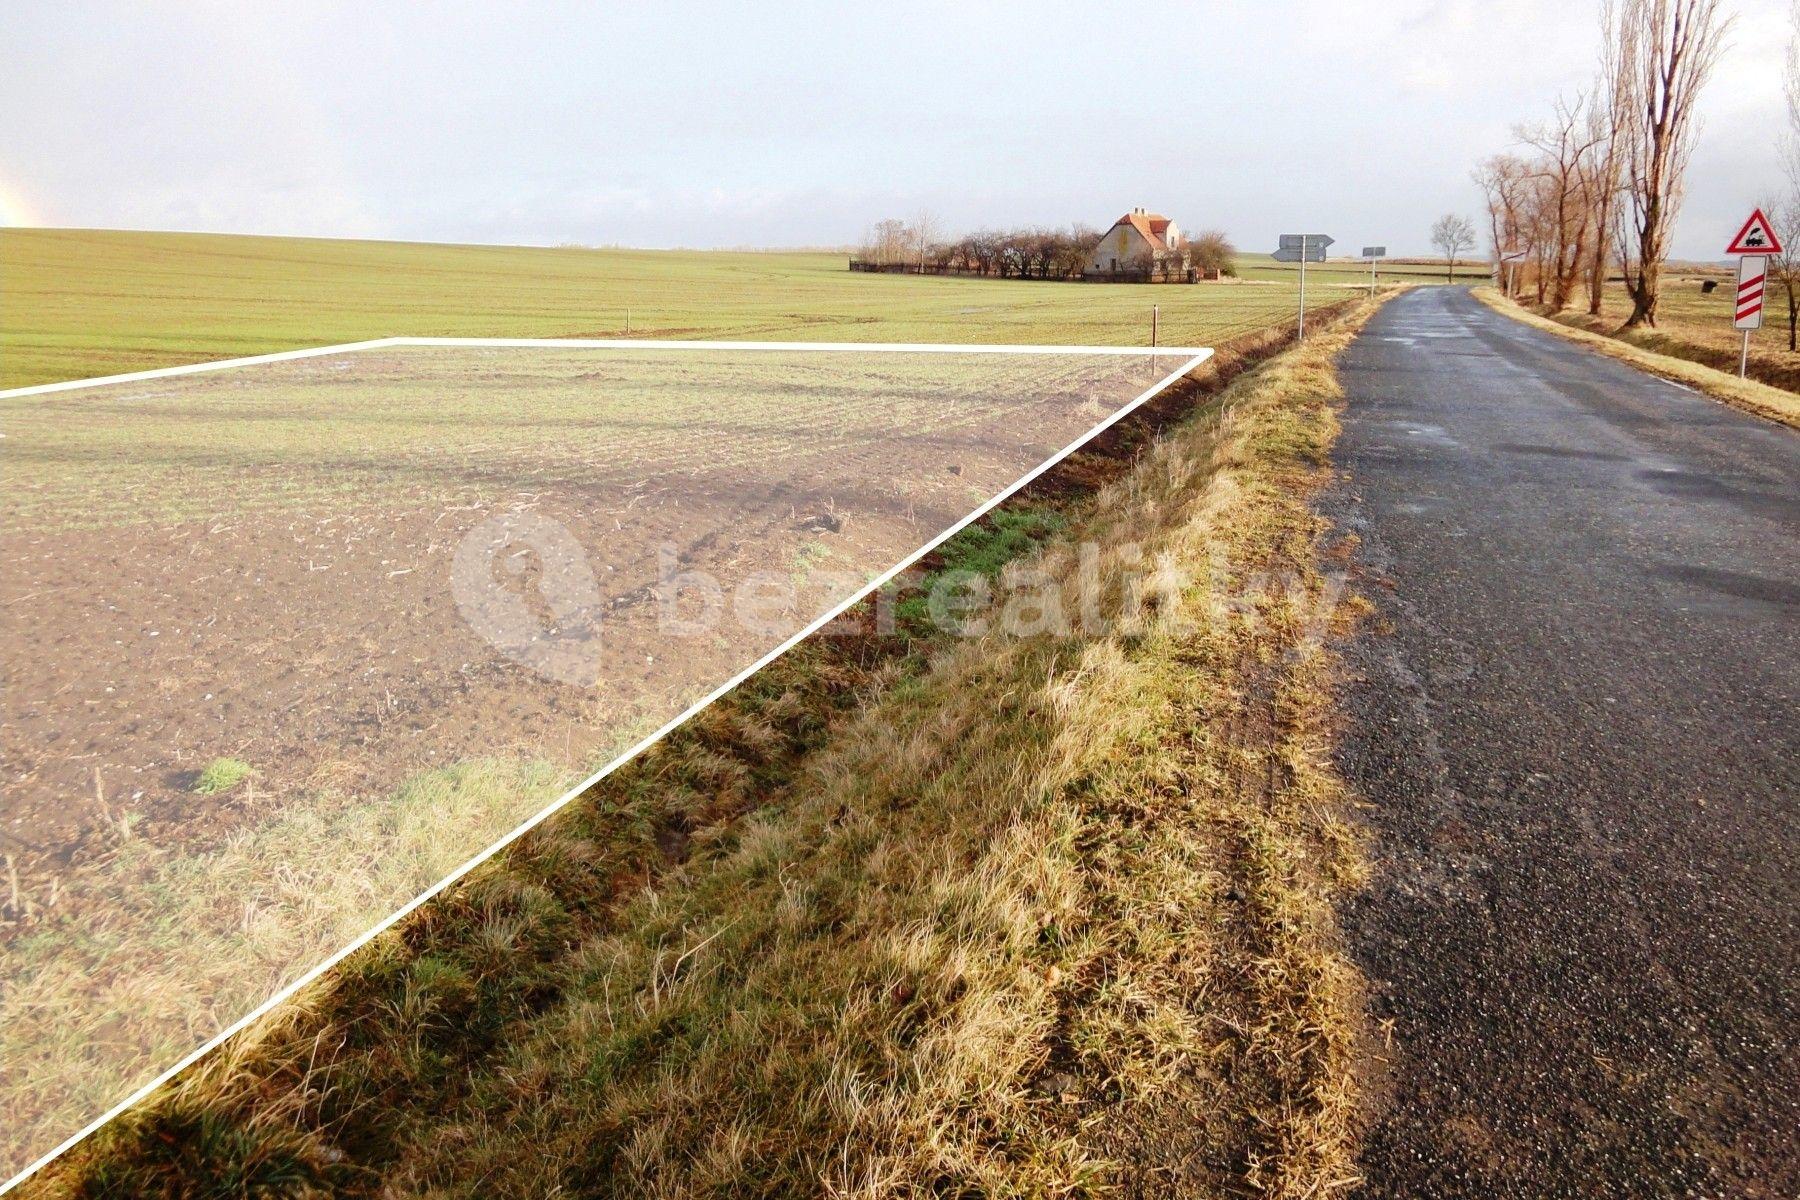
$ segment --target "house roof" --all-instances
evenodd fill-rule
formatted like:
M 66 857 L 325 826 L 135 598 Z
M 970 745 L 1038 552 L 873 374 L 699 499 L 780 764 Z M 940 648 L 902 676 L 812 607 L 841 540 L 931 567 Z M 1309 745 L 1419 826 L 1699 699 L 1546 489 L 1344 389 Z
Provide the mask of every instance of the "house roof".
M 1154 252 L 1165 252 L 1171 249 L 1165 241 L 1166 232 L 1172 223 L 1170 219 L 1158 214 L 1139 211 L 1133 211 L 1122 216 L 1114 225 L 1115 230 L 1119 225 L 1131 225 L 1149 244 Z

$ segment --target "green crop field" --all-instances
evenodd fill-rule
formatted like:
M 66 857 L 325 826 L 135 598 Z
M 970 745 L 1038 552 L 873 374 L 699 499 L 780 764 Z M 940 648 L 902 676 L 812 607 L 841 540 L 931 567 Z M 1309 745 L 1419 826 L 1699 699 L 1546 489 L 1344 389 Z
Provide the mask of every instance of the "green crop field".
M 1250 282 L 1158 287 L 851 274 L 844 255 L 813 252 L 697 252 L 529 248 L 107 231 L 0 229 L 0 388 L 386 336 L 604 337 L 631 334 L 659 338 L 1092 344 L 1148 344 L 1152 304 L 1161 307 L 1161 342 L 1210 345 L 1292 318 L 1295 301 L 1292 274 L 1251 255 L 1243 259 Z M 1362 274 L 1329 263 L 1308 273 L 1321 303 Z

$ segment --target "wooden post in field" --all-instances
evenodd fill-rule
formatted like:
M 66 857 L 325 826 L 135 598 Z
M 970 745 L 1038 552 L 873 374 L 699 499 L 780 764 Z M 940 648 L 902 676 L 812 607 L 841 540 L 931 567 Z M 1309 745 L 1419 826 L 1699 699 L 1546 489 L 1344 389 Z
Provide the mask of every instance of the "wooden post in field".
M 1158 340 L 1159 332 L 1159 305 L 1153 305 L 1152 312 L 1152 328 L 1151 347 L 1156 348 L 1159 344 Z

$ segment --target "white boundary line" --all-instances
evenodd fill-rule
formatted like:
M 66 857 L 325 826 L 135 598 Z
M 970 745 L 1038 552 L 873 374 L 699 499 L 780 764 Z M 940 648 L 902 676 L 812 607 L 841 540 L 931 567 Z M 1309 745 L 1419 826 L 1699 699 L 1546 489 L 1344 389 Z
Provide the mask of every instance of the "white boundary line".
M 0 400 L 156 379 L 320 356 L 397 347 L 466 347 L 721 351 L 809 351 L 898 353 L 1039 354 L 1178 358 L 1212 354 L 1211 347 L 1126 347 L 934 343 L 860 343 L 768 341 L 694 341 L 631 339 L 559 339 L 420 337 L 391 337 L 316 347 L 1 390 Z
M 1213 356 L 1212 348 L 1147 348 L 973 347 L 878 344 L 887 350 L 1066 353 L 1189 355 L 1179 367 L 888 570 L 547 805 L 399 909 L 264 1001 L 0 1186 L 1 1197 L 350 956 L 380 934 L 453 885 L 573 801 L 577 797 L 875 591 Z M 548 343 L 497 339 L 387 339 L 334 346 L 1 392 L 2 397 L 166 376 L 239 365 L 399 344 L 543 345 Z M 576 345 L 642 348 L 819 349 L 845 344 L 813 343 L 736 343 L 624 342 L 600 340 Z M 871 345 L 847 344 L 854 350 L 870 349 Z

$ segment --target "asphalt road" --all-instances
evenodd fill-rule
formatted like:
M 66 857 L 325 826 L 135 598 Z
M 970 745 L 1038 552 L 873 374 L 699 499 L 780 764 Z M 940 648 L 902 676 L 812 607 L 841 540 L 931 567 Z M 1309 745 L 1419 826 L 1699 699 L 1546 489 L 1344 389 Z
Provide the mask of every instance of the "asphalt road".
M 1359 544 L 1352 561 L 1378 611 L 1349 648 L 1348 719 L 1339 764 L 1369 803 L 1378 874 L 1345 922 L 1353 950 L 1370 980 L 1376 1056 L 1363 1168 L 1372 1197 L 1800 1197 L 1800 446 L 1800 436 L 1493 313 L 1461 290 L 1419 289 L 1388 303 L 1340 360 L 1348 399 L 1338 460 L 1346 475 L 1324 508 Z

